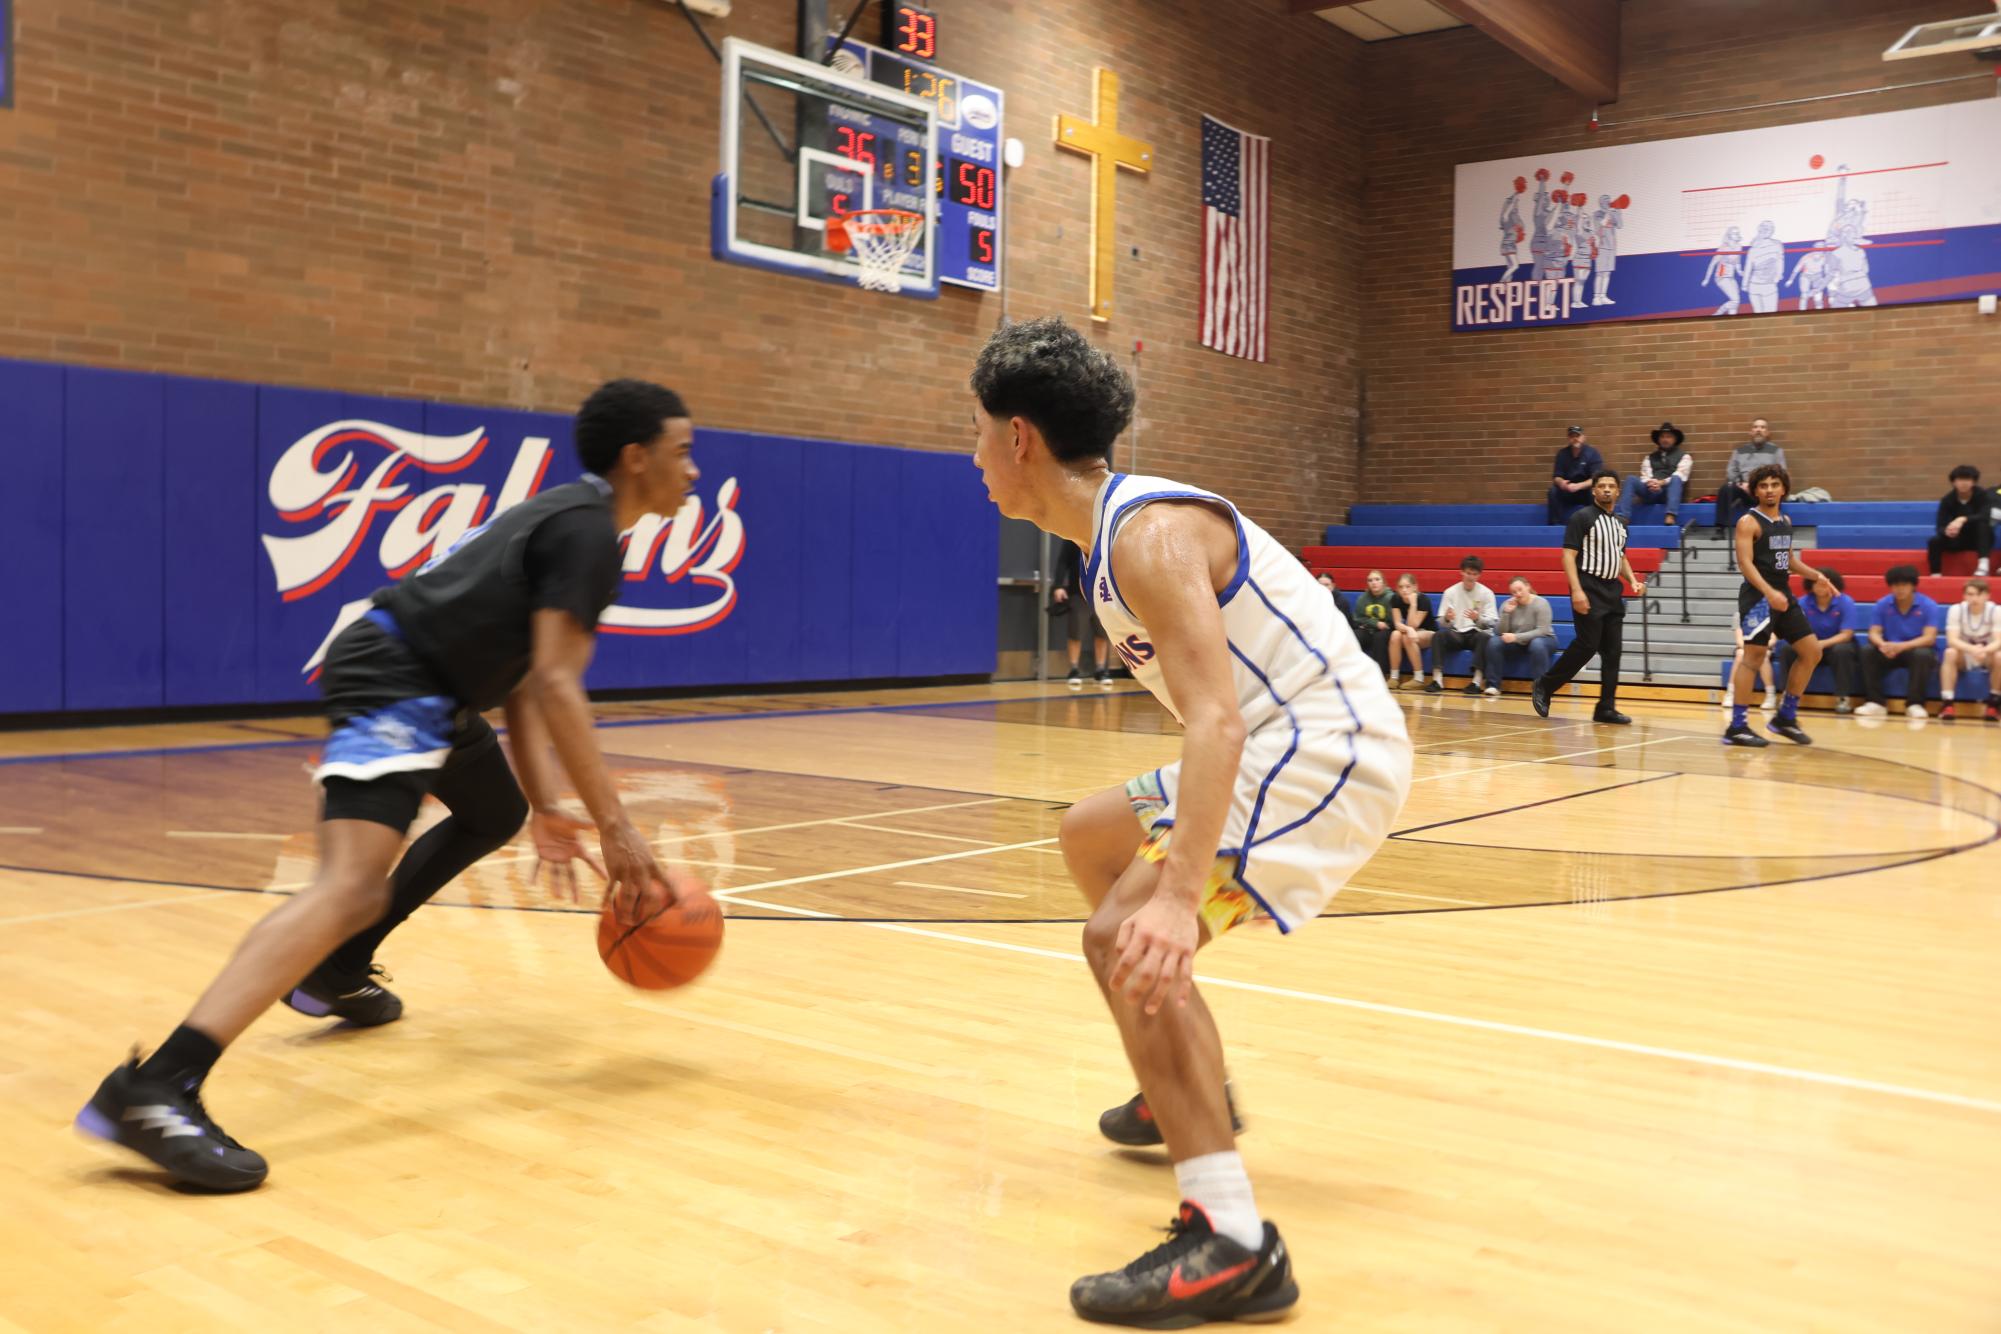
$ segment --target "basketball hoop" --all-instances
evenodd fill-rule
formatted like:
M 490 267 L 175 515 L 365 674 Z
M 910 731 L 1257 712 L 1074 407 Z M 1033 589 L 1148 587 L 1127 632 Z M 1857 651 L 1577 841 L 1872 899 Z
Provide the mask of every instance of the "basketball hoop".
M 901 269 L 926 232 L 926 217 L 921 213 L 896 209 L 875 209 L 836 214 L 827 220 L 827 247 L 837 254 L 854 253 L 859 266 L 858 283 L 865 290 L 892 293 L 902 290 Z

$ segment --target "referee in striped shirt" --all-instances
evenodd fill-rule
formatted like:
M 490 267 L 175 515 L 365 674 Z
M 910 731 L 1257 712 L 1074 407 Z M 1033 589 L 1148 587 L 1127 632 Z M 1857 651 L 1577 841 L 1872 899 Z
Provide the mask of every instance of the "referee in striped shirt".
M 1575 615 L 1575 637 L 1571 645 L 1532 686 L 1531 701 L 1537 715 L 1547 718 L 1553 693 L 1568 683 L 1594 655 L 1600 658 L 1601 686 L 1593 721 L 1602 724 L 1630 725 L 1632 718 L 1617 711 L 1616 702 L 1625 609 L 1618 582 L 1623 577 L 1636 597 L 1644 595 L 1645 585 L 1634 572 L 1625 554 L 1627 535 L 1625 523 L 1612 513 L 1623 487 L 1620 474 L 1606 469 L 1594 475 L 1592 490 L 1593 505 L 1573 512 L 1566 525 L 1562 555 Z

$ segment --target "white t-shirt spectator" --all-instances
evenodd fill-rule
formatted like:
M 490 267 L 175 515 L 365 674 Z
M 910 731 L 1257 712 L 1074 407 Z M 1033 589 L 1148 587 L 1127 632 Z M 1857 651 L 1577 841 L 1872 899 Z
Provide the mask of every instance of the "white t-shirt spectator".
M 1441 595 L 1439 613 L 1441 624 L 1446 628 L 1462 632 L 1475 629 L 1490 630 L 1498 622 L 1497 603 L 1494 593 L 1482 584 L 1477 584 L 1469 591 L 1462 581 L 1455 583 Z

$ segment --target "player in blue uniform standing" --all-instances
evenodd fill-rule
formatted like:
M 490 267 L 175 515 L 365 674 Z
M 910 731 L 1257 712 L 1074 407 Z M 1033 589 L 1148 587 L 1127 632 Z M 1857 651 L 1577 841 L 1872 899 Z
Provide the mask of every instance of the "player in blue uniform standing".
M 615 913 L 624 922 L 643 920 L 696 886 L 656 863 L 650 844 L 627 816 L 598 749 L 583 681 L 599 617 L 622 585 L 619 535 L 646 513 L 672 515 L 699 474 L 691 458 L 692 424 L 679 396 L 655 384 L 620 379 L 601 386 L 581 407 L 574 427 L 584 478 L 540 493 L 465 535 L 445 554 L 374 597 L 373 608 L 334 638 L 320 682 L 332 726 L 316 777 L 322 789 L 319 866 L 313 882 L 254 926 L 178 1028 L 143 1062 L 136 1057 L 107 1076 L 77 1118 L 78 1128 L 141 1154 L 189 1185 L 220 1191 L 248 1190 L 266 1179 L 266 1161 L 224 1133 L 203 1106 L 201 1087 L 224 1050 L 280 998 L 301 1012 L 372 1026 L 399 1018 L 401 1001 L 374 983 L 373 953 L 385 936 L 452 879 L 530 822 L 537 852 L 566 876 L 572 859 L 588 859 L 578 835 L 590 826 L 561 812 L 547 752 L 551 745 L 595 823 Z M 426 795 L 435 795 L 452 813 L 403 850 L 404 837 Z M 482 711 L 505 705 L 518 780 Z
M 1062 819 L 1061 844 L 1070 872 L 1093 909 L 1083 937 L 1086 956 L 1117 1024 L 1142 1094 L 1101 1118 L 1101 1130 L 1119 1143 L 1166 1143 L 1182 1200 L 1168 1240 L 1120 1269 L 1079 1279 L 1070 1291 L 1074 1309 L 1092 1320 L 1132 1324 L 1275 1317 L 1299 1295 L 1284 1242 L 1260 1213 L 1235 1141 L 1219 1031 L 1191 980 L 1195 950 L 1240 925 L 1261 921 L 1287 933 L 1309 922 L 1386 838 L 1409 787 L 1413 757 L 1399 707 L 1325 593 L 1292 555 L 1220 496 L 1166 479 L 1113 473 L 1110 452 L 1133 412 L 1133 388 L 1114 360 L 1057 318 L 1005 326 L 988 341 L 972 374 L 977 464 L 999 510 L 1075 542 L 1087 553 L 1084 584 L 1117 654 L 1185 728 L 1181 759 L 1074 805 Z

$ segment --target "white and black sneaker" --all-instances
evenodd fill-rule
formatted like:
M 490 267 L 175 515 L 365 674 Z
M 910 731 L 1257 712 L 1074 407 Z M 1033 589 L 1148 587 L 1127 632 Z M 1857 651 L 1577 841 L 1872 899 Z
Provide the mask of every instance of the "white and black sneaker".
M 1085 678 L 1079 666 L 1071 666 L 1066 679 L 1066 683 L 1069 688 L 1074 690 L 1081 689 Z
M 269 1173 L 265 1159 L 225 1134 L 205 1110 L 197 1088 L 182 1088 L 166 1082 L 141 1080 L 136 1051 L 130 1060 L 110 1073 L 75 1119 L 74 1125 L 84 1134 L 130 1149 L 164 1169 L 179 1181 L 208 1190 L 226 1192 L 249 1190 L 261 1184 Z
M 313 1018 L 335 1017 L 357 1026 L 380 1026 L 402 1017 L 403 1005 L 396 995 L 375 983 L 375 977 L 393 980 L 380 965 L 371 964 L 366 973 L 342 974 L 325 963 L 285 997 L 285 1005 Z

